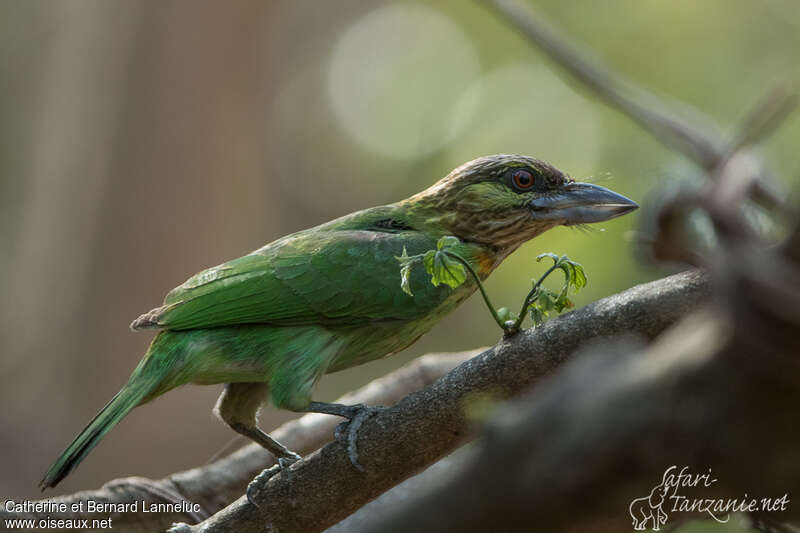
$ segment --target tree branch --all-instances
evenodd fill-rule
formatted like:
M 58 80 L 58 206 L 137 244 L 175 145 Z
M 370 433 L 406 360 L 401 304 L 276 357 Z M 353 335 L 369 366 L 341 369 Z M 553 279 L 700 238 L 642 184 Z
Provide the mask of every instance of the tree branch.
M 619 519 L 597 504 L 597 490 L 609 491 L 604 500 L 620 506 L 658 479 L 666 456 L 693 463 L 718 465 L 725 478 L 719 489 L 749 486 L 770 491 L 792 476 L 782 490 L 800 488 L 796 448 L 779 448 L 764 468 L 741 463 L 763 438 L 783 444 L 782 436 L 793 431 L 794 417 L 788 417 L 784 398 L 795 397 L 797 368 L 786 343 L 793 335 L 779 331 L 779 343 L 755 343 L 750 323 L 732 311 L 743 307 L 731 306 L 692 315 L 667 337 L 637 355 L 612 351 L 575 361 L 563 375 L 510 408 L 493 423 L 463 471 L 449 484 L 428 494 L 373 529 L 383 531 L 463 530 L 482 526 L 529 529 L 531 523 L 554 530 L 576 527 L 575 503 L 580 502 L 582 514 L 594 520 Z M 487 398 L 498 400 L 513 397 L 567 361 L 575 349 L 591 339 L 632 334 L 651 339 L 692 310 L 709 294 L 709 282 L 698 272 L 688 272 L 634 288 L 503 340 L 431 384 L 433 379 L 467 357 L 463 354 L 424 359 L 339 401 L 347 403 L 393 403 L 421 384 L 430 385 L 366 421 L 361 428 L 359 450 L 366 474 L 351 468 L 345 445 L 334 441 L 271 479 L 256 493 L 257 509 L 241 498 L 198 526 L 181 528 L 187 532 L 262 531 L 265 525 L 281 531 L 318 531 L 339 521 L 371 499 L 453 450 L 473 434 L 468 407 Z M 488 0 L 491 5 L 570 74 L 605 101 L 633 119 L 663 143 L 683 153 L 710 172 L 720 171 L 737 148 L 754 140 L 743 136 L 728 144 L 685 121 L 654 96 L 588 60 L 514 0 Z M 215 512 L 242 493 L 247 482 L 273 459 L 253 444 L 220 461 L 157 481 L 134 478 L 112 481 L 99 490 L 49 500 L 119 502 L 185 499 L 201 504 L 200 516 Z M 274 431 L 273 436 L 306 454 L 327 442 L 338 419 L 309 414 Z M 116 528 L 123 524 L 127 531 L 150 531 L 187 516 L 156 513 L 145 514 L 112 514 Z M 768 107 L 745 120 L 757 137 L 775 125 L 763 116 L 780 116 L 795 100 L 770 96 Z M 109 518 L 108 513 L 47 513 L 55 518 Z M 508 495 L 501 513 L 486 511 L 498 491 Z M 755 180 L 755 195 L 782 202 Z M 32 513 L 0 513 L 0 518 L 36 516 Z M 672 407 L 685 404 L 692 408 L 687 414 Z M 761 323 L 762 330 L 774 334 L 776 328 Z M 797 304 L 792 294 L 776 295 Z M 753 257 L 737 257 L 749 265 Z M 788 306 L 778 318 L 786 319 Z
M 685 486 L 677 486 L 670 497 L 666 491 L 660 513 L 674 511 L 674 495 L 708 499 L 755 501 L 758 509 L 748 513 L 762 531 L 787 531 L 794 529 L 778 521 L 800 517 L 798 506 L 764 509 L 761 498 L 782 499 L 800 490 L 800 453 L 796 417 L 800 404 L 800 315 L 800 228 L 797 224 L 781 247 L 772 246 L 747 226 L 742 208 L 748 186 L 760 178 L 759 168 L 734 155 L 774 130 L 797 99 L 788 91 L 773 91 L 751 114 L 708 188 L 686 201 L 671 202 L 677 220 L 690 208 L 705 209 L 720 241 L 710 262 L 716 289 L 712 303 L 684 319 L 645 350 L 638 352 L 618 346 L 592 351 L 495 416 L 478 444 L 462 459 L 459 467 L 385 513 L 363 518 L 350 530 L 361 533 L 432 532 L 497 529 L 505 531 L 561 531 L 621 531 L 648 517 L 635 515 L 629 506 L 659 485 L 670 465 L 687 466 L 692 473 L 711 473 L 714 481 L 694 494 Z M 655 244 L 675 248 L 678 232 L 662 230 Z M 725 510 L 716 517 L 725 520 Z
M 635 498 L 647 495 L 671 465 L 688 466 L 693 473 L 712 473 L 714 484 L 694 491 L 683 486 L 677 494 L 703 498 L 774 499 L 800 492 L 800 450 L 798 446 L 797 413 L 800 408 L 800 339 L 797 334 L 800 329 L 800 266 L 788 252 L 783 260 L 779 250 L 735 247 L 715 275 L 721 281 L 714 304 L 685 318 L 648 348 L 638 353 L 616 347 L 588 353 L 494 417 L 488 429 L 458 470 L 398 505 L 386 515 L 377 515 L 351 530 L 359 533 L 436 532 L 495 529 L 509 531 L 555 531 L 622 531 L 631 527 L 628 507 Z M 800 518 L 800 508 L 793 504 L 784 509 L 752 514 L 754 519 L 770 522 Z M 669 513 L 675 503 L 670 499 L 662 509 Z
M 619 73 L 614 73 L 589 58 L 588 54 L 563 40 L 551 22 L 545 20 L 528 5 L 524 5 L 516 0 L 486 0 L 487 4 L 510 26 L 515 28 L 550 57 L 558 66 L 610 106 L 624 113 L 664 144 L 684 154 L 705 169 L 713 169 L 725 153 L 724 144 L 718 141 L 719 134 L 711 134 L 680 118 L 679 114 L 654 95 L 624 79 Z M 705 124 L 713 124 L 712 120 L 700 111 L 683 104 L 693 116 L 702 117 Z
M 627 290 L 513 336 L 505 337 L 496 346 L 465 362 L 440 379 L 432 381 L 477 352 L 427 356 L 339 400 L 346 403 L 391 404 L 422 385 L 429 385 L 363 423 L 359 436 L 359 457 L 368 470 L 364 475 L 351 467 L 345 446 L 335 441 L 292 466 L 287 474 L 275 475 L 257 495 L 258 509 L 241 498 L 202 524 L 203 531 L 262 531 L 265 521 L 282 531 L 318 531 L 337 522 L 373 498 L 453 450 L 472 434 L 473 427 L 465 407 L 482 399 L 500 400 L 514 395 L 560 366 L 577 347 L 588 340 L 628 334 L 650 339 L 696 307 L 711 290 L 705 277 L 697 271 L 690 271 Z M 242 494 L 247 483 L 264 468 L 274 464 L 271 456 L 257 445 L 250 445 L 219 461 L 156 481 L 139 478 L 116 479 L 97 491 L 87 491 L 46 500 L 70 504 L 83 501 L 128 503 L 184 500 L 201 505 L 201 515 L 214 513 Z M 271 434 L 305 455 L 329 441 L 338 418 L 312 414 L 283 425 Z M 134 532 L 159 530 L 178 520 L 196 520 L 198 516 L 176 513 L 50 513 L 51 518 L 112 519 L 115 529 Z M 0 518 L 41 518 L 40 514 L 0 511 Z
M 800 404 L 797 399 L 797 364 L 787 364 L 787 349 L 799 347 L 782 346 L 779 353 L 769 341 L 755 350 L 749 341 L 746 346 L 719 309 L 693 314 L 651 347 L 640 353 L 616 350 L 591 352 L 494 418 L 492 424 L 463 466 L 388 512 L 351 531 L 393 533 L 412 531 L 416 533 L 476 530 L 527 531 L 623 531 L 631 529 L 628 507 L 635 498 L 648 495 L 670 465 L 689 465 L 692 472 L 711 472 L 717 483 L 692 494 L 705 498 L 778 497 L 800 491 L 800 454 L 797 447 L 796 414 Z M 798 517 L 797 505 L 781 518 Z M 741 364 L 747 358 L 759 359 L 742 365 L 730 364 L 737 358 Z M 752 374 L 752 366 L 759 366 L 757 377 Z
M 561 365 L 577 347 L 590 340 L 609 336 L 632 335 L 650 339 L 696 307 L 710 292 L 705 276 L 695 270 L 633 288 L 552 320 L 539 327 L 503 339 L 494 347 L 462 364 L 439 380 L 365 421 L 359 433 L 359 461 L 367 468 L 364 474 L 351 467 L 345 444 L 333 442 L 271 478 L 255 495 L 257 507 L 249 504 L 243 497 L 198 526 L 185 526 L 181 530 L 211 533 L 263 531 L 266 526 L 284 532 L 305 532 L 320 531 L 344 518 L 370 500 L 453 450 L 470 436 L 473 430 L 466 407 L 477 400 L 489 397 L 499 400 L 515 395 Z
M 23 512 L 8 513 L 0 506 L 0 520 L 12 518 L 33 519 L 49 516 L 56 519 L 77 519 L 100 520 L 111 518 L 115 530 L 133 533 L 147 533 L 165 529 L 174 522 L 184 520 L 198 521 L 218 511 L 243 494 L 248 483 L 262 470 L 274 464 L 274 457 L 256 444 L 250 444 L 222 459 L 197 468 L 173 474 L 161 480 L 152 480 L 140 477 L 123 478 L 110 481 L 100 489 L 50 498 L 45 501 L 66 503 L 68 507 L 83 502 L 85 511 L 87 501 L 110 503 L 129 503 L 140 502 L 155 503 L 183 501 L 200 504 L 201 510 L 197 516 L 179 513 L 123 513 L 91 512 L 43 513 Z M 338 402 L 392 405 L 411 392 L 428 385 L 481 350 L 454 353 L 429 354 L 340 398 Z M 271 435 L 302 454 L 308 454 L 332 440 L 334 428 L 341 420 L 336 417 L 316 414 L 308 414 L 298 419 L 293 420 L 272 431 Z

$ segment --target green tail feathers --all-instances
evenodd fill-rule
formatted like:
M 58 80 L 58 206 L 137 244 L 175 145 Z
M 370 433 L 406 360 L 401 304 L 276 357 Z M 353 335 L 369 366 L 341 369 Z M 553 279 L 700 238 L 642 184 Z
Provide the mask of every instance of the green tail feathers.
M 67 447 L 48 470 L 39 485 L 42 491 L 49 487 L 54 487 L 72 471 L 88 454 L 131 410 L 137 406 L 158 387 L 162 380 L 163 373 L 146 371 L 154 365 L 148 365 L 150 359 L 149 354 L 141 362 L 131 377 L 129 381 L 89 423 L 81 432 Z

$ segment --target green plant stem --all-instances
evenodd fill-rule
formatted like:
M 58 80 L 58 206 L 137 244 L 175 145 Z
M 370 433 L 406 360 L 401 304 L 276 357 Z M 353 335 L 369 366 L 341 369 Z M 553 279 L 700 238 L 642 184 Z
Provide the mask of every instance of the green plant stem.
M 461 263 L 469 272 L 475 280 L 482 296 L 494 319 L 504 332 L 510 332 L 509 327 L 501 320 L 486 291 L 478 275 L 473 268 L 471 264 L 456 253 L 444 250 L 443 253 Z
M 554 271 L 558 268 L 558 263 L 554 261 L 554 264 L 539 278 L 525 298 L 520 312 L 514 324 L 508 328 L 503 328 L 510 333 L 516 333 L 520 328 L 521 324 L 525 317 L 528 307 L 535 296 L 544 280 Z
M 464 266 L 472 276 L 477 284 L 481 294 L 491 314 L 498 325 L 506 334 L 513 334 L 518 332 L 525 317 L 529 305 L 536 295 L 541 285 L 548 276 L 558 268 L 558 262 L 554 260 L 554 263 L 536 282 L 531 290 L 525 298 L 519 314 L 513 324 L 509 325 L 505 323 L 501 320 L 486 291 L 478 275 L 473 268 L 471 264 L 459 255 L 453 252 L 445 250 L 441 252 L 456 260 Z

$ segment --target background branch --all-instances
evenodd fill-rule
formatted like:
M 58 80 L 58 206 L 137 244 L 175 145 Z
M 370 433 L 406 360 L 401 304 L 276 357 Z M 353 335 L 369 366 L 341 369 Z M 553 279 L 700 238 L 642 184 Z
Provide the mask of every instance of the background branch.
M 557 26 L 546 20 L 531 7 L 516 0 L 486 0 L 487 4 L 510 26 L 514 28 L 546 54 L 561 68 L 578 82 L 577 89 L 587 88 L 607 104 L 625 114 L 667 146 L 684 154 L 704 169 L 713 169 L 724 154 L 724 145 L 717 140 L 718 136 L 704 131 L 680 116 L 680 114 L 651 93 L 625 79 L 618 73 L 612 72 L 595 60 L 590 59 L 587 53 L 560 37 Z M 714 122 L 701 111 L 682 104 L 692 116 L 702 117 L 703 122 L 710 125 Z M 567 82 L 574 86 L 571 79 L 567 78 Z
M 625 511 L 635 498 L 648 495 L 671 465 L 687 466 L 690 472 L 711 472 L 715 481 L 695 497 L 733 499 L 786 498 L 800 490 L 800 456 L 796 424 L 800 367 L 800 317 L 800 227 L 795 225 L 782 247 L 771 246 L 750 224 L 742 208 L 754 186 L 764 182 L 763 164 L 754 162 L 748 146 L 768 136 L 796 105 L 797 95 L 787 86 L 778 86 L 756 105 L 715 165 L 706 169 L 714 180 L 699 192 L 687 192 L 669 202 L 660 214 L 661 227 L 654 244 L 662 249 L 681 249 L 687 240 L 681 235 L 689 210 L 704 209 L 720 242 L 706 260 L 717 283 L 713 303 L 685 318 L 644 351 L 618 345 L 589 351 L 525 397 L 510 404 L 494 417 L 476 447 L 467 451 L 457 468 L 386 512 L 365 517 L 351 529 L 360 532 L 499 530 L 522 531 L 573 531 L 591 527 L 591 531 L 618 531 L 630 528 L 632 519 Z M 790 505 L 751 513 L 752 523 L 763 531 L 790 531 L 781 520 L 797 520 L 800 510 Z M 540 28 L 514 1 L 498 0 L 491 2 L 513 16 L 532 40 Z M 582 62 L 563 54 L 559 59 L 583 70 Z M 669 512 L 674 502 L 668 498 L 663 510 Z
M 611 107 L 625 114 L 665 146 L 683 154 L 707 172 L 711 172 L 723 165 L 729 155 L 743 145 L 749 143 L 749 139 L 735 138 L 730 142 L 725 141 L 711 118 L 701 111 L 683 102 L 669 104 L 654 94 L 634 84 L 618 73 L 609 70 L 583 50 L 561 38 L 557 26 L 544 18 L 531 7 L 516 0 L 485 0 L 487 6 L 497 13 L 508 25 L 514 28 L 546 54 L 567 74 L 566 81 L 580 90 L 584 88 Z M 746 116 L 743 131 L 753 132 L 759 138 L 758 128 L 748 126 L 761 125 L 758 121 L 766 117 L 785 116 L 796 103 L 796 96 L 789 85 L 785 83 L 776 87 L 764 101 L 773 107 L 769 112 Z M 754 184 L 753 199 L 769 207 L 782 207 L 784 202 L 779 193 L 760 181 Z M 767 120 L 763 125 L 772 130 Z M 691 123 L 686 116 L 693 116 Z
M 767 266 L 795 275 L 782 259 L 749 244 L 719 258 L 730 269 L 718 271 L 718 305 L 684 320 L 679 329 L 644 351 L 609 347 L 572 364 L 563 375 L 510 407 L 492 426 L 476 450 L 465 450 L 455 487 L 446 484 L 393 515 L 362 524 L 364 530 L 400 530 L 504 524 L 506 529 L 567 529 L 581 524 L 573 511 L 579 504 L 583 520 L 619 525 L 619 510 L 598 507 L 598 490 L 618 507 L 638 491 L 651 488 L 663 457 L 717 467 L 725 476 L 720 491 L 752 486 L 767 491 L 797 488 L 794 481 L 782 482 L 780 461 L 799 461 L 786 445 L 794 431 L 781 398 L 795 395 L 792 328 L 781 329 L 797 305 L 796 294 L 777 281 L 756 275 Z M 709 282 L 695 271 L 638 287 L 503 341 L 431 384 L 465 355 L 426 360 L 436 368 L 417 383 L 431 385 L 363 424 L 359 448 L 366 475 L 351 469 L 343 445 L 335 441 L 269 481 L 257 495 L 258 509 L 240 499 L 203 523 L 202 531 L 263 531 L 265 523 L 281 531 L 318 531 L 338 521 L 374 497 L 453 450 L 471 436 L 475 420 L 469 416 L 481 406 L 516 395 L 560 366 L 586 340 L 634 333 L 650 339 L 698 306 L 709 291 Z M 795 94 L 786 86 L 777 87 L 743 122 L 742 129 L 727 142 L 712 128 L 699 128 L 694 122 L 711 122 L 704 114 L 689 108 L 693 121 L 681 118 L 676 108 L 603 67 L 561 39 L 554 27 L 514 0 L 487 0 L 488 4 L 574 78 L 608 104 L 624 113 L 665 145 L 684 154 L 730 189 L 734 172 L 743 172 L 746 194 L 733 184 L 736 207 L 749 196 L 769 206 L 782 206 L 782 199 L 764 184 L 764 163 L 749 150 L 749 145 L 766 136 L 796 103 Z M 248 480 L 272 462 L 270 455 L 252 445 L 218 462 L 157 481 L 134 478 L 112 481 L 99 490 L 59 498 L 65 501 L 125 501 L 181 498 L 202 504 L 201 515 L 114 515 L 115 529 L 152 532 L 175 520 L 194 520 L 212 514 L 241 495 Z M 309 414 L 276 430 L 273 435 L 305 454 L 328 442 L 338 419 Z M 341 401 L 391 404 L 416 388 L 394 374 Z M 755 461 L 737 469 L 760 438 L 777 443 L 762 472 Z M 712 215 L 718 224 L 742 220 L 721 201 Z M 758 303 L 765 290 L 780 304 L 778 311 Z M 680 248 L 672 233 L 659 236 L 657 244 Z M 695 206 L 727 189 L 710 188 Z M 800 247 L 784 246 L 787 257 L 800 255 Z M 728 244 L 733 244 L 742 225 L 733 225 Z M 708 425 L 709 420 L 723 428 L 717 436 Z M 757 338 L 772 335 L 771 342 L 758 345 Z M 752 333 L 753 315 L 761 328 Z M 742 171 L 748 157 L 755 165 Z M 726 448 L 729 439 L 739 439 L 733 447 Z M 418 367 L 407 376 L 417 380 Z

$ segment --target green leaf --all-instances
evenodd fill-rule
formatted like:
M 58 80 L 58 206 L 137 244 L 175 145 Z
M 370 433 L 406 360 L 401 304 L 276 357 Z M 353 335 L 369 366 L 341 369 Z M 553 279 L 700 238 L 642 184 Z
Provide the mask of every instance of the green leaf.
M 584 270 L 581 264 L 570 260 L 566 255 L 563 256 L 557 261 L 556 266 L 564 271 L 566 279 L 568 285 L 573 287 L 576 291 L 586 286 L 587 281 Z
M 458 261 L 448 256 L 446 252 L 430 250 L 423 255 L 423 263 L 427 272 L 432 276 L 431 281 L 435 287 L 443 283 L 452 288 L 456 288 L 466 280 L 466 268 Z
M 529 312 L 531 319 L 534 323 L 534 325 L 539 325 L 545 321 L 547 314 L 539 308 L 532 304 L 529 308 Z
M 401 288 L 404 292 L 410 296 L 413 296 L 410 286 L 410 277 L 412 264 L 410 263 L 403 264 L 400 270 L 401 278 Z
M 488 298 L 477 274 L 470 269 L 489 309 L 500 326 L 507 334 L 517 332 L 523 317 L 528 313 L 536 326 L 540 324 L 553 313 L 560 313 L 575 306 L 568 296 L 570 287 L 576 291 L 585 286 L 587 281 L 583 267 L 566 256 L 559 256 L 553 253 L 544 253 L 536 257 L 537 261 L 547 258 L 553 259 L 553 264 L 535 284 L 528 294 L 519 315 L 505 307 L 495 310 Z M 466 281 L 467 271 L 464 259 L 452 249 L 461 243 L 455 236 L 444 236 L 437 241 L 436 249 L 417 255 L 409 256 L 404 248 L 401 256 L 396 257 L 401 266 L 401 288 L 407 294 L 413 296 L 410 286 L 411 269 L 420 262 L 431 277 L 431 283 L 436 287 L 442 283 L 454 289 Z M 554 270 L 561 270 L 564 274 L 564 282 L 560 291 L 556 292 L 540 285 Z
M 497 310 L 497 315 L 500 320 L 504 323 L 510 321 L 514 322 L 518 317 L 518 315 L 505 306 Z
M 553 302 L 554 309 L 557 313 L 561 313 L 565 309 L 574 307 L 574 304 L 567 296 L 566 286 Z
M 460 244 L 460 242 L 458 238 L 454 236 L 445 236 L 440 238 L 437 242 L 437 249 L 441 251 L 445 248 L 456 246 Z
M 574 303 L 568 297 L 568 288 L 569 284 L 566 281 L 561 291 L 557 293 L 545 287 L 537 287 L 535 295 L 528 307 L 527 311 L 535 325 L 539 325 L 554 312 L 558 314 L 567 309 L 574 307 Z
M 573 289 L 578 290 L 586 286 L 587 282 L 587 278 L 584 269 L 580 264 L 576 263 L 574 264 L 575 270 L 575 274 L 573 282 Z
M 425 269 L 429 274 L 433 275 L 434 263 L 437 252 L 434 250 L 430 250 L 423 254 L 422 261 Z M 435 281 L 433 285 L 436 285 Z
M 414 264 L 420 262 L 421 256 L 417 255 L 413 256 L 409 256 L 404 245 L 401 256 L 395 256 L 395 258 L 401 265 L 400 273 L 401 277 L 401 289 L 410 296 L 413 296 L 410 286 L 410 280 L 411 270 Z
M 548 257 L 554 261 L 554 266 L 564 272 L 566 284 L 572 287 L 576 291 L 586 286 L 587 280 L 584 270 L 581 264 L 571 260 L 566 255 L 560 256 L 553 253 L 543 253 L 536 257 L 537 262 L 541 261 L 543 258 Z
M 563 286 L 558 293 L 544 287 L 534 285 L 534 296 L 531 300 L 527 310 L 535 324 L 540 324 L 553 312 L 558 313 L 574 307 L 574 303 L 568 296 L 570 287 L 576 291 L 585 286 L 587 282 L 586 276 L 582 265 L 569 259 L 567 255 L 559 256 L 553 253 L 543 253 L 536 257 L 537 261 L 547 258 L 553 259 L 553 265 L 537 283 L 541 283 L 553 269 L 559 269 L 563 271 L 565 277 Z
M 401 256 L 394 256 L 401 266 L 400 272 L 401 278 L 401 288 L 406 294 L 413 296 L 410 286 L 411 269 L 418 263 L 422 263 L 425 269 L 431 276 L 431 282 L 435 287 L 443 283 L 453 288 L 455 288 L 465 282 L 467 273 L 463 264 L 452 256 L 457 255 L 448 249 L 461 243 L 455 236 L 444 236 L 437 241 L 437 250 L 429 250 L 423 254 L 409 256 L 404 246 Z
M 409 256 L 407 252 L 407 250 L 405 246 L 403 246 L 403 248 L 401 256 L 395 256 L 395 259 L 402 265 L 403 265 L 409 262 L 412 258 L 417 256 Z
M 553 253 L 549 252 L 548 253 L 544 253 L 537 256 L 536 258 L 537 262 L 541 262 L 543 258 L 547 257 L 551 258 L 554 262 L 554 264 L 557 264 L 560 258 L 559 256 Z
M 546 288 L 540 288 L 539 294 L 535 302 L 537 306 L 543 310 L 546 316 L 550 313 L 548 312 L 555 309 L 555 304 L 557 297 L 552 291 Z

